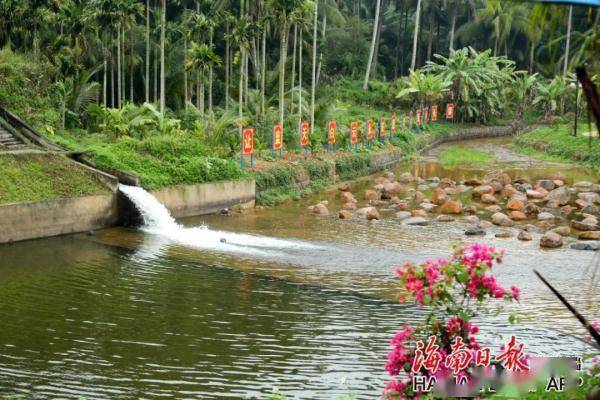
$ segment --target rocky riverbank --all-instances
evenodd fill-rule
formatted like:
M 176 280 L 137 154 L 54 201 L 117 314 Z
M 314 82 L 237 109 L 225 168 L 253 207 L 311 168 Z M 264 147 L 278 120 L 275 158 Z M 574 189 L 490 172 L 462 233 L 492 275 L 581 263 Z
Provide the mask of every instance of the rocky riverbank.
M 494 236 L 505 238 L 515 238 L 522 241 L 531 241 L 533 232 L 540 233 L 539 246 L 543 248 L 558 248 L 567 245 L 573 249 L 586 250 L 600 250 L 600 184 L 584 181 L 569 183 L 567 176 L 560 172 L 550 173 L 545 177 L 531 182 L 524 177 L 512 176 L 502 171 L 492 171 L 480 178 L 475 176 L 459 181 L 434 176 L 424 179 L 407 172 L 397 175 L 390 171 L 374 178 L 374 185 L 366 190 L 354 191 L 350 183 L 342 183 L 338 188 L 343 204 L 337 212 L 339 218 L 377 220 L 381 218 L 381 211 L 393 211 L 394 218 L 402 225 L 426 225 L 435 221 L 449 223 L 459 220 L 471 224 L 463 233 L 468 236 L 483 235 L 494 225 L 503 228 Z M 323 201 L 308 208 L 308 212 L 324 216 L 332 214 L 327 201 Z

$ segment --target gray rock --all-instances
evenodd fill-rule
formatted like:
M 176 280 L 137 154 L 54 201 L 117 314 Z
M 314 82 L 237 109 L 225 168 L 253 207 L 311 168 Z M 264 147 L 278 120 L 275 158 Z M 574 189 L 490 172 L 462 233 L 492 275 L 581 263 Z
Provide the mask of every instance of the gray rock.
M 423 217 L 410 217 L 412 218 L 408 218 L 403 221 L 402 222 L 403 225 L 411 225 L 424 226 L 429 224 L 429 220 Z
M 552 214 L 548 212 L 540 212 L 537 217 L 538 220 L 543 221 L 547 220 L 550 221 L 554 220 L 555 216 Z
M 556 200 L 561 206 L 564 205 L 568 204 L 570 199 L 570 193 L 567 187 L 563 186 L 555 189 L 549 192 L 547 196 L 547 200 Z
M 526 241 L 531 241 L 532 239 L 532 234 L 526 231 L 520 231 L 517 237 L 519 239 L 517 240 Z
M 562 246 L 563 245 L 563 241 L 562 236 L 554 232 L 547 232 L 541 237 L 540 241 L 540 245 L 541 247 L 550 248 L 558 248 Z
M 412 216 L 411 212 L 407 211 L 401 211 L 397 212 L 396 215 L 395 215 L 397 219 L 404 220 Z
M 571 249 L 580 250 L 592 251 L 596 251 L 600 249 L 600 242 L 596 241 L 591 241 L 593 242 L 579 242 L 573 243 L 569 246 Z
M 538 180 L 538 185 L 546 190 L 550 191 L 554 189 L 556 185 L 555 184 L 552 180 L 547 179 L 543 179 L 539 181 Z
M 484 229 L 477 227 L 468 227 L 464 232 L 465 235 L 470 236 L 481 236 L 486 234 L 486 232 Z
M 463 220 L 468 223 L 475 224 L 479 222 L 479 217 L 478 217 L 474 215 L 464 216 Z

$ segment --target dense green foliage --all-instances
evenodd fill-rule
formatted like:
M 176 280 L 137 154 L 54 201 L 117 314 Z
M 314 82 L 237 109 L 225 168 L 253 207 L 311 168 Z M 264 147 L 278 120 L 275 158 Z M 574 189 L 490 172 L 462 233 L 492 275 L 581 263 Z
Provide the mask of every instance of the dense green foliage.
M 569 124 L 562 124 L 538 128 L 514 139 L 515 149 L 526 152 L 535 152 L 549 155 L 555 159 L 570 162 L 577 162 L 596 169 L 600 169 L 600 140 L 597 138 L 585 137 L 581 135 L 582 132 L 589 131 L 588 125 L 580 123 L 577 136 L 573 136 L 573 126 Z
M 45 155 L 3 155 L 0 159 L 0 204 L 27 201 L 38 201 L 58 198 L 73 197 L 109 193 L 108 189 L 94 176 L 88 171 L 79 167 L 72 162 L 61 156 Z

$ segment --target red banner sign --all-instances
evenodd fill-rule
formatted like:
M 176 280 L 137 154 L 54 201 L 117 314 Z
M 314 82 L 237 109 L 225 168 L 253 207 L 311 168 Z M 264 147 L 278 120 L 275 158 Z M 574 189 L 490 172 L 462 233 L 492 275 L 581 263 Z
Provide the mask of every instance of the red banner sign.
M 380 131 L 379 133 L 380 137 L 385 137 L 386 135 L 386 124 L 385 117 L 382 116 L 380 119 L 380 124 L 379 129 L 380 127 Z
M 421 125 L 421 120 L 422 110 L 423 109 L 419 108 L 416 113 L 416 123 L 417 127 L 420 127 Z
M 280 150 L 282 148 L 283 140 L 283 128 L 281 124 L 276 124 L 273 129 L 273 150 L 276 151 Z
M 390 129 L 392 134 L 394 134 L 396 133 L 397 117 L 394 113 L 392 116 L 391 123 L 391 127 Z
M 335 144 L 336 142 L 336 123 L 334 120 L 330 120 L 328 124 L 328 142 L 331 144 Z
M 448 120 L 452 120 L 454 119 L 455 109 L 455 105 L 452 103 L 448 103 L 446 106 L 446 119 Z
M 253 154 L 254 146 L 254 129 L 252 128 L 247 128 L 243 130 L 242 141 L 242 154 L 244 155 Z
M 426 124 L 429 120 L 429 107 L 426 107 L 424 110 L 424 121 Z
M 432 108 L 431 116 L 431 120 L 435 122 L 438 118 L 438 107 L 437 105 L 433 105 Z
M 373 140 L 375 132 L 374 123 L 372 119 L 369 119 L 367 125 L 367 140 L 369 141 Z
M 358 123 L 359 122 L 355 121 L 351 123 L 350 130 L 350 143 L 352 144 L 356 144 L 358 141 Z
M 309 133 L 310 131 L 309 122 L 302 122 L 300 128 L 301 138 L 300 142 L 302 148 L 308 146 L 309 142 Z

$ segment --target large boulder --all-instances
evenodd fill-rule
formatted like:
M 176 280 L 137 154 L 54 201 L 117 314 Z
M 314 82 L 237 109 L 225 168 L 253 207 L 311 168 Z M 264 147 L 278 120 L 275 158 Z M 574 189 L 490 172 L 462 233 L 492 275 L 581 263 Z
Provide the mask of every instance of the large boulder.
M 511 220 L 516 221 L 522 221 L 527 219 L 526 215 L 523 212 L 519 211 L 510 211 L 508 214 Z
M 474 188 L 473 189 L 473 197 L 480 197 L 484 195 L 482 194 L 494 194 L 495 190 L 489 185 L 480 185 Z
M 390 196 L 392 196 L 400 194 L 403 190 L 403 186 L 398 182 L 387 182 L 389 183 L 385 183 L 383 188 L 383 192 Z
M 409 183 L 414 182 L 415 178 L 414 177 L 411 173 L 407 172 L 405 172 L 399 176 L 398 181 L 402 183 Z
M 357 201 L 353 194 L 352 193 L 347 191 L 343 191 L 342 194 L 342 198 L 344 203 L 356 203 Z
M 319 215 L 326 216 L 330 214 L 328 209 L 326 205 L 323 203 L 318 203 L 312 208 L 312 212 Z
M 444 203 L 436 208 L 436 211 L 443 214 L 458 214 L 462 213 L 462 209 L 463 207 L 461 202 L 459 201 L 453 200 L 449 200 Z
M 378 210 L 374 207 L 370 207 L 366 215 L 367 220 L 378 220 L 380 219 L 380 215 Z
M 347 219 L 351 217 L 351 215 L 352 215 L 350 211 L 344 209 L 339 211 L 338 215 L 340 219 Z
M 523 211 L 525 207 L 525 206 L 521 200 L 515 199 L 510 199 L 507 204 L 507 209 L 513 211 Z
M 598 220 L 592 217 L 592 218 L 588 217 L 581 221 L 573 220 L 571 222 L 571 227 L 578 230 L 583 231 L 596 231 L 600 230 L 600 228 L 598 225 Z
M 447 200 L 448 202 L 448 197 L 446 192 L 445 190 L 440 188 L 436 188 L 433 192 L 431 198 L 432 203 L 439 205 L 444 204 Z
M 500 212 L 497 212 L 491 216 L 493 224 L 506 227 L 513 226 L 514 222 L 505 214 Z
M 494 204 L 498 203 L 498 200 L 494 195 L 485 193 L 481 197 L 481 202 L 487 204 Z
M 380 200 L 380 195 L 377 191 L 373 190 L 366 190 L 364 194 L 364 199 L 368 201 L 376 200 Z
M 343 204 L 342 208 L 345 210 L 347 210 L 352 211 L 357 209 L 356 202 L 347 202 Z
M 554 190 L 556 186 L 553 180 L 546 179 L 542 179 L 537 182 L 537 186 L 542 188 L 548 191 Z
M 562 236 L 554 232 L 548 232 L 543 235 L 542 236 L 540 240 L 540 246 L 546 248 L 557 248 L 562 246 L 563 245 L 563 241 Z
M 344 192 L 350 192 L 351 190 L 351 186 L 349 182 L 344 182 L 339 185 L 338 186 L 338 190 Z
M 579 239 L 582 240 L 600 240 L 600 231 L 584 231 L 586 232 L 581 232 L 578 236 Z
M 570 193 L 567 187 L 563 186 L 564 187 L 559 187 L 549 192 L 547 196 L 546 195 L 547 200 L 554 200 L 558 201 L 558 204 L 562 206 L 569 203 L 570 197 Z

